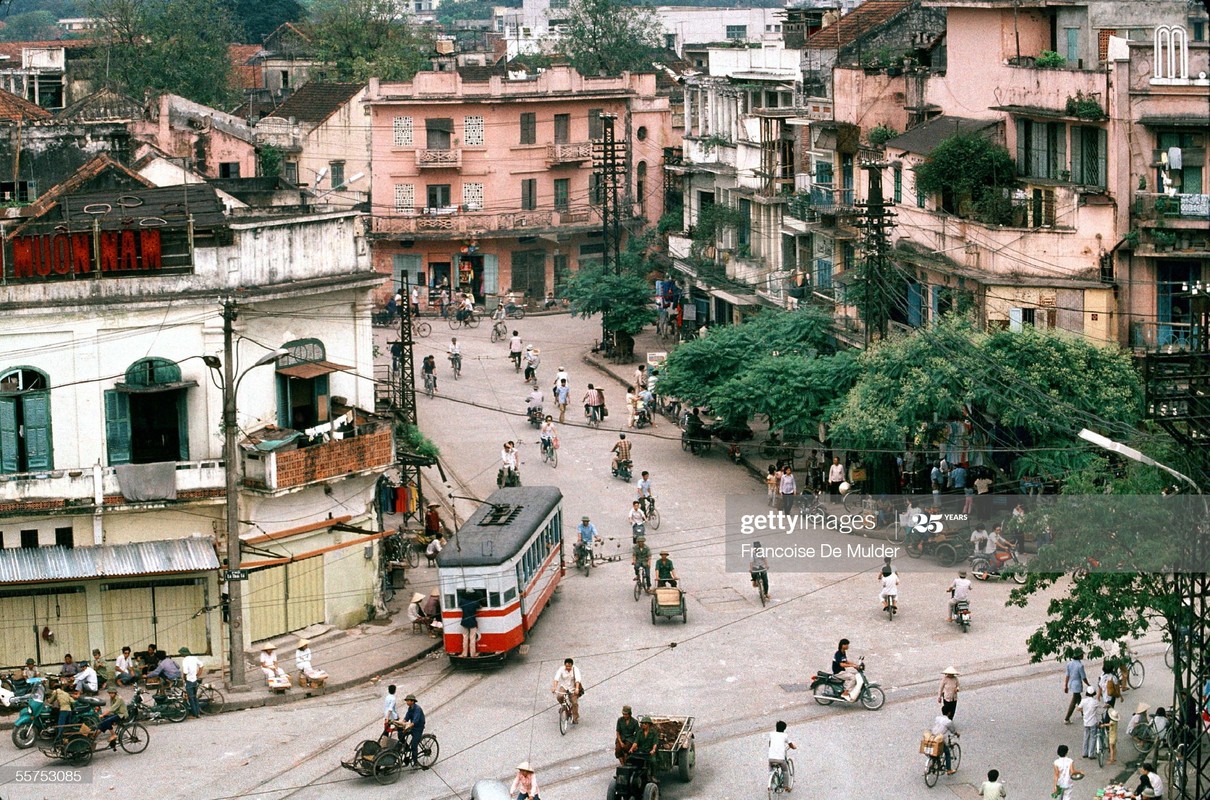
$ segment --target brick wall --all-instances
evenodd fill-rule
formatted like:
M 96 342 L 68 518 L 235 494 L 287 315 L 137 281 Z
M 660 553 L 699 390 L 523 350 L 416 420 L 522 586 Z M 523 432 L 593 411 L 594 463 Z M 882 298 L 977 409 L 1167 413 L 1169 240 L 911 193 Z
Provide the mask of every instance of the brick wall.
M 393 436 L 389 427 L 385 426 L 380 430 L 369 434 L 339 440 L 287 452 L 274 454 L 276 465 L 276 486 L 271 488 L 284 489 L 350 473 L 386 466 L 394 462 Z

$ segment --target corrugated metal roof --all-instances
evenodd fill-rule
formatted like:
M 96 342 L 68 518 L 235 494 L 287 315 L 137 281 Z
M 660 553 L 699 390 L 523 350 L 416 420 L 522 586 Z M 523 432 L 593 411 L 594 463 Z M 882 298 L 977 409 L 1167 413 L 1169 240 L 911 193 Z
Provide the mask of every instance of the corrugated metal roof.
M 887 141 L 884 146 L 887 152 L 898 151 L 910 152 L 927 156 L 939 143 L 956 134 L 980 132 L 998 125 L 1000 120 L 984 120 L 950 116 L 940 116 Z
M 10 548 L 0 550 L 0 584 L 9 584 L 193 572 L 218 569 L 219 563 L 213 539 L 204 537 L 189 538 L 78 548 L 49 547 L 29 548 Z

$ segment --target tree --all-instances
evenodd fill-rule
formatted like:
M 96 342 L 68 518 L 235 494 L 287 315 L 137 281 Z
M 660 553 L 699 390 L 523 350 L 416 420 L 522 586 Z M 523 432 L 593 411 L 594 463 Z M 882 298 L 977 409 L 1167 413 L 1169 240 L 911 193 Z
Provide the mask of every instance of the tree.
M 228 54 L 228 43 L 236 39 L 236 31 L 226 0 L 93 0 L 90 13 L 98 22 L 98 33 L 111 75 L 125 93 L 133 97 L 143 97 L 146 92 L 171 92 L 203 104 L 223 108 L 240 98 L 232 83 L 232 66 Z
M 655 313 L 649 306 L 653 290 L 646 278 L 629 271 L 617 275 L 602 264 L 592 264 L 580 267 L 568 281 L 566 293 L 573 314 L 585 318 L 601 313 L 603 330 L 634 337 L 646 325 L 655 321 Z
M 391 81 L 407 81 L 428 64 L 427 58 L 433 47 L 426 35 L 422 36 L 413 25 L 404 5 L 391 0 L 316 0 L 311 11 L 311 34 L 316 57 L 327 65 L 326 79 L 344 82 L 364 82 L 373 77 Z
M 306 15 L 303 7 L 295 0 L 234 0 L 234 12 L 237 22 L 242 28 L 244 34 L 242 41 L 254 44 L 261 44 L 265 38 L 283 24 L 300 20 Z
M 0 31 L 0 40 L 7 41 L 32 41 L 54 39 L 58 38 L 62 33 L 57 23 L 57 18 L 50 12 L 43 10 L 35 10 L 8 16 L 3 27 Z
M 1006 192 L 1015 185 L 1015 169 L 1013 160 L 1008 151 L 977 132 L 956 134 L 941 142 L 923 163 L 915 168 L 917 189 L 926 193 L 941 193 L 943 207 L 962 216 L 973 216 L 992 224 L 1008 224 L 1012 217 L 1011 203 Z
M 584 76 L 618 75 L 623 71 L 651 71 L 651 51 L 660 47 L 661 24 L 653 9 L 648 6 L 631 6 L 615 0 L 572 0 L 565 12 L 559 12 L 559 16 L 566 20 L 567 29 L 562 40 L 562 48 L 574 68 Z

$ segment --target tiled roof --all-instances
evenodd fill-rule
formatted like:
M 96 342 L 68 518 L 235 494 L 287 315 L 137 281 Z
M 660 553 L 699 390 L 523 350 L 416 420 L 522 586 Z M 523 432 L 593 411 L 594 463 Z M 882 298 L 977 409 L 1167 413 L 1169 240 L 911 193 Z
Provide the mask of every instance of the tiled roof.
M 806 48 L 839 48 L 850 44 L 869 32 L 886 23 L 910 5 L 909 0 L 867 0 L 863 4 L 844 16 L 838 21 L 812 34 L 806 41 Z
M 4 90 L 0 89 L 0 120 L 13 121 L 25 121 L 49 119 L 53 116 L 50 112 L 23 98 Z
M 228 49 L 228 56 L 232 66 L 236 84 L 241 89 L 258 89 L 262 87 L 262 67 L 254 60 L 264 49 L 259 45 L 229 44 Z
M 56 115 L 57 119 L 65 121 L 122 121 L 140 119 L 144 116 L 144 107 L 135 99 L 107 88 L 103 88 L 79 100 L 63 109 Z
M 7 57 L 10 61 L 19 65 L 21 63 L 23 50 L 27 48 L 55 48 L 60 47 L 70 50 L 91 48 L 94 44 L 92 41 L 79 39 L 65 39 L 63 40 L 41 40 L 0 42 L 0 57 Z
M 318 125 L 328 118 L 364 88 L 364 84 L 352 83 L 322 83 L 313 81 L 305 84 L 293 93 L 290 97 L 274 110 L 270 117 L 286 119 L 293 118 L 300 122 Z
M 1000 120 L 992 119 L 983 120 L 951 116 L 940 116 L 887 141 L 885 147 L 888 153 L 896 151 L 927 155 L 939 144 L 946 139 L 958 133 L 980 132 L 998 125 Z
M 46 191 L 33 203 L 22 209 L 22 216 L 28 218 L 40 217 L 55 207 L 61 197 L 71 194 L 108 170 L 112 170 L 123 175 L 134 185 L 153 186 L 151 182 L 107 154 L 103 153 L 91 159 L 80 167 L 73 175 Z M 9 233 L 14 235 L 23 228 L 24 224 Z

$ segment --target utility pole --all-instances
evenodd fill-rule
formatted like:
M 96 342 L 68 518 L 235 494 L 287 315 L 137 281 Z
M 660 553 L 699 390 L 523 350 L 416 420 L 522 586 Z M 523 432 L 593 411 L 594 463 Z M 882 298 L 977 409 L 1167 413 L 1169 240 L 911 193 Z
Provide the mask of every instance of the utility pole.
M 603 256 L 605 267 L 620 275 L 621 231 L 622 210 L 620 206 L 620 194 L 623 189 L 622 182 L 625 177 L 624 161 L 626 146 L 624 142 L 617 141 L 615 126 L 617 114 L 602 113 L 600 117 L 602 125 L 602 139 L 593 143 L 594 172 L 597 178 L 602 208 Z
M 860 296 L 862 300 L 859 309 L 865 326 L 865 346 L 869 347 L 876 332 L 881 340 L 887 337 L 891 305 L 891 279 L 893 267 L 890 257 L 889 231 L 893 224 L 894 214 L 886 209 L 882 195 L 881 170 L 888 166 L 884 161 L 862 163 L 862 168 L 868 171 L 869 191 L 860 223 L 864 233 L 862 249 L 862 261 L 858 278 L 861 288 Z
M 224 346 L 223 368 L 223 419 L 226 505 L 227 571 L 240 570 L 242 558 L 239 525 L 239 461 L 236 449 L 237 428 L 236 413 L 236 385 L 233 326 L 236 315 L 235 302 L 229 298 L 224 300 L 222 313 Z M 229 651 L 229 681 L 232 688 L 246 687 L 243 630 L 242 580 L 228 579 L 227 584 Z
M 414 348 L 410 278 L 405 271 L 402 275 L 400 311 L 400 353 L 397 366 L 398 400 L 395 411 L 395 419 L 407 426 L 418 427 L 416 401 L 414 366 Z M 420 467 L 407 461 L 400 457 L 401 452 L 400 443 L 396 441 L 397 459 L 400 465 L 401 482 L 405 486 L 415 486 L 417 494 L 417 506 L 415 510 L 418 516 L 422 513 L 423 498 L 420 477 Z

